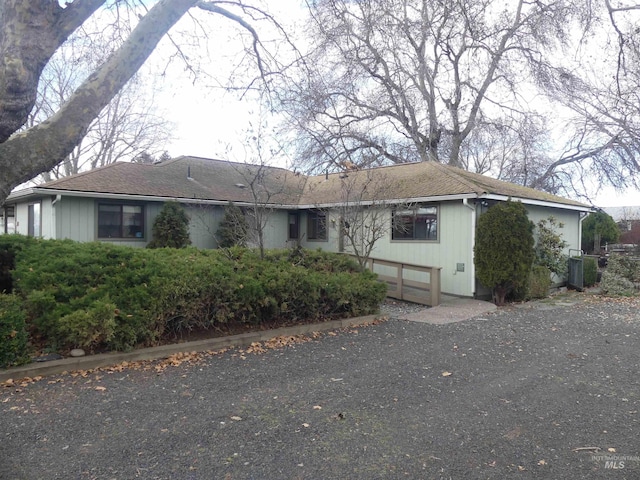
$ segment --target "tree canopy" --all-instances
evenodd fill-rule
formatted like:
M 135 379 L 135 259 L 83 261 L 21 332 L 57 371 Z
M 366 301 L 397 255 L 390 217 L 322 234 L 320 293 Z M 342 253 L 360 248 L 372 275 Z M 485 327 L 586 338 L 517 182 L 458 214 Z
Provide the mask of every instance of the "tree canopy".
M 635 185 L 640 171 L 640 119 L 638 115 L 640 76 L 636 29 L 640 16 L 640 6 L 616 1 L 556 0 L 529 1 L 425 0 L 321 0 L 310 2 L 307 40 L 310 51 L 297 76 L 287 87 L 283 102 L 295 131 L 300 156 L 312 168 L 354 159 L 359 166 L 381 163 L 434 160 L 556 193 L 590 194 L 583 181 L 588 177 L 619 188 Z
M 602 211 L 598 211 L 589 215 L 582 223 L 582 249 L 588 252 L 599 252 L 603 242 L 616 242 L 620 236 L 620 232 L 617 224 L 611 216 Z
M 54 167 L 67 157 L 85 136 L 90 125 L 136 73 L 164 37 L 186 70 L 197 76 L 207 54 L 206 39 L 212 27 L 202 19 L 219 18 L 233 22 L 245 36 L 240 61 L 250 60 L 255 71 L 235 70 L 230 75 L 244 80 L 243 89 L 268 90 L 269 111 L 284 115 L 298 164 L 311 169 L 340 168 L 346 159 L 361 166 L 391 162 L 440 161 L 555 193 L 591 194 L 587 181 L 619 188 L 639 186 L 640 122 L 640 44 L 637 33 L 640 16 L 640 3 L 612 0 L 593 2 L 586 0 L 438 0 L 318 0 L 307 2 L 308 20 L 299 31 L 287 31 L 255 1 L 235 0 L 7 0 L 0 3 L 0 204 L 14 187 Z M 38 124 L 29 125 L 44 68 L 74 35 L 91 35 L 87 26 L 92 17 L 106 10 L 128 9 L 132 28 L 116 28 L 121 38 L 61 105 Z M 267 20 L 280 36 L 266 47 L 254 26 Z M 190 23 L 191 37 L 178 39 L 174 26 L 186 15 Z M 217 82 L 222 88 L 236 88 L 229 83 Z

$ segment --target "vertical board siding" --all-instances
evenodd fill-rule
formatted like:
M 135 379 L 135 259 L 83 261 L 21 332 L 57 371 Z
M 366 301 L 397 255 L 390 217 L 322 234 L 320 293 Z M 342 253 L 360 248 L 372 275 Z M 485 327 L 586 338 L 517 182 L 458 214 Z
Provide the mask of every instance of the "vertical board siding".
M 264 245 L 266 249 L 277 249 L 286 248 L 288 241 L 288 210 L 272 210 L 267 212 L 268 217 L 267 224 L 263 231 Z
M 27 236 L 28 232 L 28 203 L 20 203 L 16 204 L 15 213 L 15 217 L 16 233 Z
M 554 208 L 526 205 L 529 219 L 536 225 L 541 219 L 546 219 L 550 216 L 555 217 L 556 221 L 564 224 L 563 228 L 556 230 L 568 244 L 564 252 L 565 254 L 569 254 L 569 249 L 580 249 L 581 240 L 580 235 L 580 212 L 574 211 L 568 211 Z
M 51 205 L 55 197 L 46 197 L 41 199 L 41 234 L 42 238 L 47 239 L 52 239 L 56 238 L 55 221 L 55 207 Z
M 209 249 L 217 248 L 218 244 L 216 236 L 219 225 L 224 215 L 224 208 L 220 206 L 200 205 L 185 205 L 185 209 L 190 219 L 189 230 L 192 245 L 198 248 Z
M 87 198 L 63 196 L 55 205 L 56 217 L 56 238 L 61 239 L 70 239 L 82 242 L 94 241 L 96 236 L 95 232 L 96 218 L 95 219 L 96 204 L 95 200 Z
M 471 274 L 472 250 L 471 241 L 471 216 L 475 214 L 471 209 L 464 206 L 461 201 L 438 203 L 439 210 L 438 227 L 438 241 L 392 241 L 390 227 L 384 237 L 377 242 L 370 257 L 384 260 L 417 264 L 427 266 L 442 267 L 441 276 L 441 289 L 443 293 L 464 296 L 473 296 Z M 306 212 L 301 212 L 300 218 L 301 224 L 302 246 L 313 249 L 318 248 L 334 252 L 338 252 L 337 212 L 328 212 L 327 219 L 328 241 L 309 241 L 306 237 Z M 465 264 L 465 272 L 456 272 L 457 263 Z M 386 220 L 390 226 L 392 211 L 388 210 Z M 350 251 L 349 245 L 345 245 L 345 251 Z M 410 271 L 406 278 L 412 279 Z M 422 280 L 417 276 L 414 280 Z

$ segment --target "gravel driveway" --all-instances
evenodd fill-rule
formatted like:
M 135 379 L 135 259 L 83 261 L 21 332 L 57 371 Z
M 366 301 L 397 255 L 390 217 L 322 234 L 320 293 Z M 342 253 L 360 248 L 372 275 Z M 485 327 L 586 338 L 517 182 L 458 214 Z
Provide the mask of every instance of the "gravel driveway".
M 0 479 L 235 479 L 538 478 L 640 478 L 639 422 L 640 300 L 608 301 L 589 298 L 575 304 L 541 303 L 509 308 L 459 323 L 436 325 L 395 320 L 346 331 L 320 335 L 310 341 L 273 349 L 254 346 L 261 353 L 233 350 L 164 368 L 168 362 L 156 362 L 135 368 L 49 377 L 31 384 L 0 388 Z

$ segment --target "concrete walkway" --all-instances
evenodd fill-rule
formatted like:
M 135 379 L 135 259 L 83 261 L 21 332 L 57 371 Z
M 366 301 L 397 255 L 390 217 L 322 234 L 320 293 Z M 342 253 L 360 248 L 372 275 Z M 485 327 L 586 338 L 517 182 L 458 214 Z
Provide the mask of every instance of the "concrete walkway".
M 491 312 L 496 311 L 497 308 L 495 304 L 488 302 L 474 299 L 462 298 L 448 297 L 438 306 L 407 314 L 398 318 L 401 319 L 417 322 L 441 325 L 463 321 L 471 318 Z

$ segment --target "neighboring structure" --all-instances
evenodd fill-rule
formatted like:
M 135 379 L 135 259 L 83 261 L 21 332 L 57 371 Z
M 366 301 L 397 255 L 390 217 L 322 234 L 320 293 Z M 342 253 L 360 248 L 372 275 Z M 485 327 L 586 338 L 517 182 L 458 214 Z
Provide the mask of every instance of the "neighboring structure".
M 150 239 L 152 222 L 166 200 L 176 200 L 184 205 L 191 219 L 190 232 L 193 245 L 202 248 L 215 248 L 217 243 L 214 236 L 228 201 L 249 210 L 259 208 L 269 211 L 263 234 L 265 248 L 281 248 L 298 245 L 334 251 L 350 251 L 344 241 L 342 207 L 349 205 L 382 212 L 386 219 L 387 231 L 374 246 L 371 256 L 378 259 L 441 267 L 441 289 L 444 294 L 472 297 L 481 293 L 475 277 L 473 255 L 476 220 L 491 204 L 509 199 L 523 201 L 533 223 L 552 215 L 565 225 L 561 234 L 571 249 L 580 249 L 581 221 L 591 208 L 581 203 L 433 162 L 403 164 L 359 171 L 306 176 L 280 168 L 250 165 L 192 157 L 181 157 L 153 165 L 119 163 L 12 193 L 4 204 L 4 231 L 58 239 L 68 238 L 80 241 L 106 241 L 135 246 L 145 246 Z
M 617 247 L 624 251 L 634 250 L 640 243 L 640 206 L 626 206 L 622 207 L 607 207 L 602 209 L 611 216 L 619 227 L 620 233 L 619 243 Z

